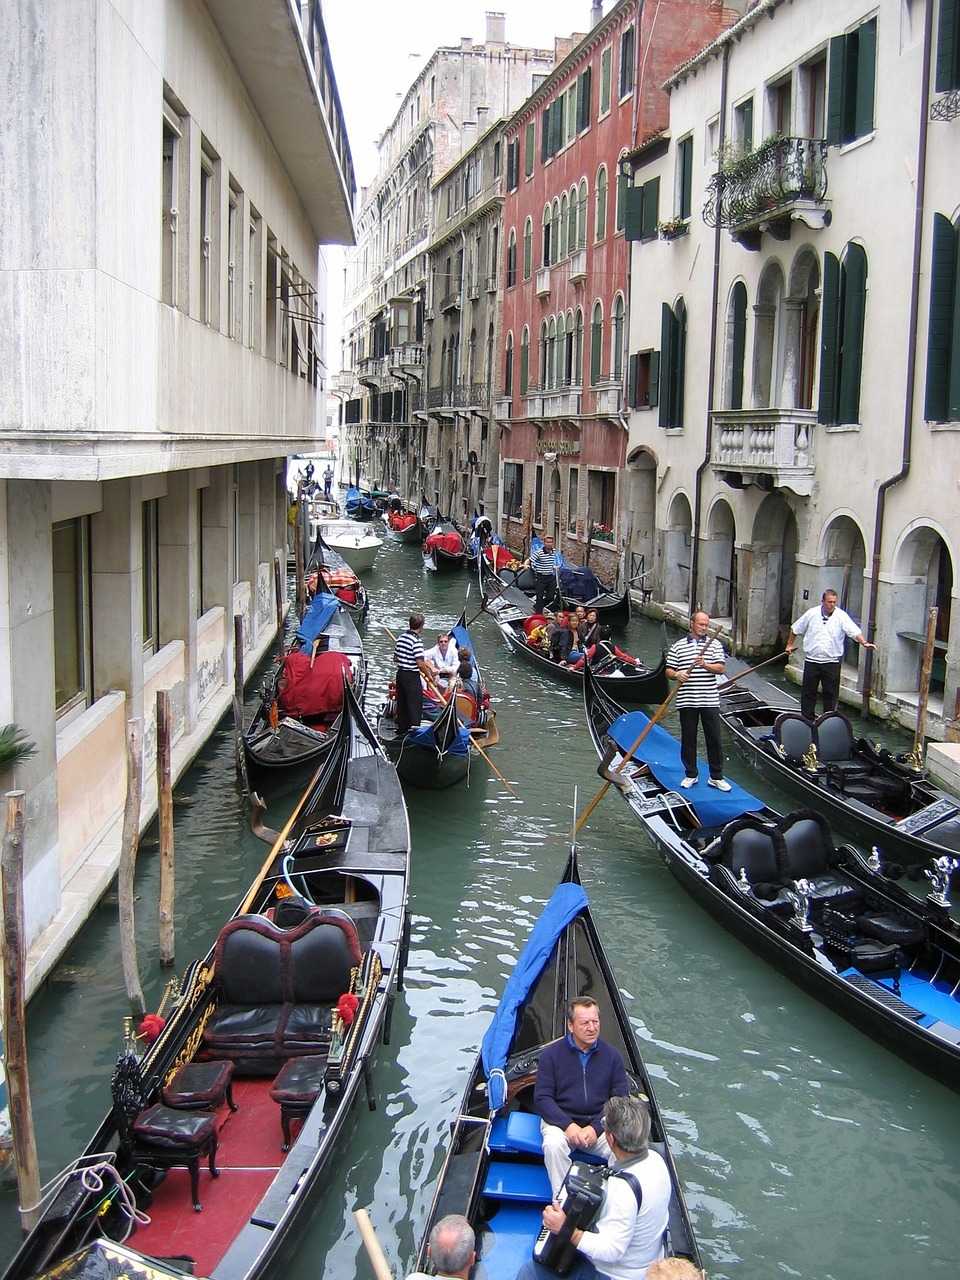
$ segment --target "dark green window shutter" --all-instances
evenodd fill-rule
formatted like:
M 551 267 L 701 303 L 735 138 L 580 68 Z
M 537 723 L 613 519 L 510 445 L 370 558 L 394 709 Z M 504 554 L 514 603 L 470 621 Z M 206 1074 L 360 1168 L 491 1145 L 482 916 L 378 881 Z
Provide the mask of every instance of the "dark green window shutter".
M 730 408 L 736 410 L 743 409 L 743 397 L 747 302 L 747 293 L 743 282 L 737 282 L 734 286 L 732 300 L 732 363 L 730 385 Z
M 653 351 L 650 355 L 648 404 L 652 408 L 659 404 L 659 386 L 660 378 L 661 356 L 659 351 Z
M 661 355 L 659 371 L 659 396 L 660 408 L 659 423 L 661 427 L 675 426 L 673 396 L 675 353 L 675 316 L 669 305 L 665 303 L 662 305 L 661 324 Z
M 638 407 L 638 386 L 639 364 L 639 355 L 632 353 L 629 357 L 628 386 L 628 402 L 630 407 Z
M 682 426 L 685 395 L 685 365 L 687 326 L 687 315 L 685 305 L 682 299 L 678 302 L 675 314 L 674 341 L 675 345 L 674 359 L 675 365 L 675 372 L 673 398 L 674 404 L 674 425 L 678 427 Z
M 928 421 L 945 421 L 949 418 L 950 374 L 954 309 L 957 302 L 957 235 L 949 219 L 940 213 L 934 214 L 929 314 L 927 364 L 924 417 Z
M 693 139 L 691 135 L 680 142 L 680 206 L 678 213 L 681 218 L 690 218 L 692 209 L 692 174 L 693 152 Z
M 827 112 L 827 143 L 833 145 L 839 145 L 844 141 L 842 128 L 843 118 L 844 84 L 844 73 L 846 46 L 847 41 L 845 35 L 830 38 L 829 47 L 828 97 Z
M 658 233 L 659 209 L 659 189 L 660 181 L 658 177 L 648 181 L 643 187 L 643 195 L 641 233 L 641 239 L 648 239 L 655 238 Z
M 529 360 L 529 345 L 527 341 L 521 342 L 520 355 L 519 389 L 521 395 L 526 395 L 528 390 Z
M 873 131 L 874 125 L 874 104 L 876 73 L 877 22 L 875 18 L 862 24 L 858 30 L 854 132 L 853 137 L 861 137 Z
M 551 111 L 551 106 L 548 104 L 544 109 L 541 116 L 541 161 L 545 162 L 549 154 L 549 127 Z
M 535 140 L 536 129 L 535 122 L 531 121 L 526 125 L 525 136 L 525 175 L 529 177 L 533 174 L 535 165 L 535 152 L 536 138 Z
M 833 254 L 824 253 L 821 317 L 821 347 L 819 379 L 818 423 L 834 424 L 839 421 L 837 398 L 838 380 L 838 345 L 837 336 L 839 301 L 839 261 Z
M 645 204 L 644 187 L 628 186 L 625 193 L 625 236 L 627 241 L 640 241 L 643 237 L 644 215 Z
M 578 78 L 577 87 L 577 131 L 580 132 L 589 127 L 591 120 L 591 93 L 592 69 L 588 66 Z
M 840 361 L 839 421 L 845 423 L 859 422 L 867 263 L 865 253 L 860 245 L 850 244 L 847 248 L 841 272 L 841 295 L 842 329 Z
M 960 50 L 960 3 L 956 0 L 941 0 L 939 12 L 935 88 L 937 92 L 947 92 L 960 86 L 960 74 L 958 74 L 958 65 Z
M 602 334 L 603 328 L 602 319 L 598 323 L 595 319 L 591 327 L 591 360 L 590 364 L 591 374 L 591 382 L 594 386 L 599 382 L 601 374 L 602 354 Z

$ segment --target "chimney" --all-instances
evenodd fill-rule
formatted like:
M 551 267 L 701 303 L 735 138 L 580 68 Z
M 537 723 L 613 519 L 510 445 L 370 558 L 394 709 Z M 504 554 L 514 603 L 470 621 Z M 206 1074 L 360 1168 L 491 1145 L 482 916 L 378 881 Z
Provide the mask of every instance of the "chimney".
M 505 12 L 486 11 L 486 45 L 503 44 L 505 40 Z
M 477 122 L 472 120 L 466 120 L 462 122 L 461 131 L 461 146 L 460 151 L 461 155 L 465 154 L 475 143 L 477 136 Z
M 477 122 L 477 137 L 482 136 L 486 129 L 487 125 L 487 118 L 489 111 L 488 106 L 478 106 L 476 110 Z
M 590 11 L 589 29 L 592 30 L 601 20 L 603 15 L 602 10 L 602 0 L 593 0 Z

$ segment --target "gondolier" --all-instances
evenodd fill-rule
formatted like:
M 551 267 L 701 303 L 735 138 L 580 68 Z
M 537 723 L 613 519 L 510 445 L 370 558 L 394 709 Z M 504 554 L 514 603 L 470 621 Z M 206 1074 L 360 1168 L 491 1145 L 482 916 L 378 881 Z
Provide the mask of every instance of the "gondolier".
M 550 535 L 546 535 L 543 540 L 543 545 L 525 561 L 525 566 L 532 569 L 536 577 L 536 591 L 534 609 L 539 614 L 548 602 L 553 604 L 559 594 L 558 579 L 559 559 L 554 547 L 554 538 Z
M 804 637 L 803 644 L 804 662 L 801 689 L 801 714 L 811 721 L 815 718 L 818 690 L 821 694 L 824 712 L 836 710 L 839 699 L 840 677 L 845 640 L 848 636 L 866 649 L 876 649 L 875 645 L 867 641 L 854 620 L 842 609 L 838 607 L 838 593 L 828 588 L 822 595 L 820 604 L 808 610 L 792 625 L 785 648 L 788 655 L 795 650 L 797 637 Z
M 725 792 L 731 789 L 723 776 L 723 752 L 721 736 L 717 677 L 725 672 L 725 652 L 718 638 L 707 636 L 710 620 L 706 612 L 697 609 L 691 617 L 689 634 L 672 645 L 666 658 L 666 673 L 669 679 L 678 681 L 677 705 L 681 729 L 681 756 L 686 775 L 680 785 L 684 788 L 692 788 L 698 781 L 697 737 L 698 723 L 702 723 L 709 768 L 708 785 Z
M 420 634 L 425 622 L 423 613 L 414 612 L 410 614 L 408 630 L 402 633 L 396 641 L 394 657 L 397 664 L 396 683 L 397 731 L 404 734 L 421 723 L 423 708 L 423 689 L 420 677 L 431 680 L 432 674 L 429 664 L 425 660 Z

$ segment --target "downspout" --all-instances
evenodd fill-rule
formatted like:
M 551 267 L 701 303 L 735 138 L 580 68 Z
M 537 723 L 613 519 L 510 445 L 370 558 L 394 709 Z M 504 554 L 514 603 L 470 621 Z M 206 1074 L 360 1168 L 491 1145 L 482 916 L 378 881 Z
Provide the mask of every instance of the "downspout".
M 457 380 L 458 384 L 462 384 L 464 364 L 464 340 L 467 297 L 467 240 L 465 228 L 461 224 L 460 231 L 462 247 L 462 258 L 459 287 L 460 291 L 460 314 Z M 461 479 L 461 460 L 464 455 L 460 448 L 460 420 L 454 405 L 454 421 L 455 425 L 454 438 L 454 460 L 456 483 L 456 489 L 451 481 L 450 500 L 450 508 L 453 504 L 454 490 L 459 495 Z M 469 415 L 465 420 L 466 424 L 465 431 L 469 448 Z M 453 511 L 448 507 L 448 519 L 455 520 Z M 464 218 L 467 212 L 464 208 Z
M 714 231 L 714 252 L 711 303 L 711 314 L 713 321 L 711 325 L 707 381 L 708 399 L 704 458 L 696 471 L 691 556 L 690 603 L 691 611 L 700 604 L 696 596 L 699 566 L 700 525 L 702 505 L 702 480 L 712 455 L 714 387 L 715 386 L 719 319 L 718 312 L 720 263 L 722 230 L 721 221 L 718 215 Z M 724 42 L 721 72 L 721 92 L 719 114 L 718 150 L 722 150 L 725 142 L 728 83 L 728 65 L 731 42 Z
M 900 471 L 880 483 L 877 496 L 866 640 L 873 641 L 877 626 L 877 607 L 886 497 L 888 490 L 903 481 L 909 474 L 911 462 L 917 351 L 917 331 L 920 285 L 920 264 L 922 244 L 932 43 L 932 6 L 926 5 L 925 10 L 923 57 L 922 112 L 918 143 L 914 240 L 908 335 L 909 341 L 905 383 L 902 458 Z M 866 649 L 865 655 L 861 710 L 864 719 L 869 715 L 874 650 Z

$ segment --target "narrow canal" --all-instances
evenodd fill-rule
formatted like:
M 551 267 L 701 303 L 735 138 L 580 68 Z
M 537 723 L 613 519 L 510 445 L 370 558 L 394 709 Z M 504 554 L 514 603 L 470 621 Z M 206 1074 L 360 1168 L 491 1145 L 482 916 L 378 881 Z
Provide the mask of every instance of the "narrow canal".
M 591 815 L 579 839 L 582 875 L 653 1076 L 711 1279 L 884 1280 L 902 1275 L 955 1276 L 960 1262 L 960 1096 L 906 1065 L 782 977 L 713 922 L 674 882 L 613 790 Z M 468 788 L 408 795 L 413 844 L 411 895 L 413 938 L 405 989 L 375 1073 L 379 1109 L 362 1113 L 334 1171 L 335 1179 L 289 1273 L 291 1279 L 371 1277 L 351 1211 L 366 1205 L 396 1275 L 410 1270 L 449 1132 L 479 1042 L 513 961 L 565 864 L 575 793 L 582 811 L 601 785 L 578 697 L 531 670 L 514 668 L 491 619 L 482 616 L 472 627 L 472 636 L 497 704 L 502 739 L 493 757 L 520 797 L 513 800 L 484 766 L 474 767 Z M 121 1042 L 124 1005 L 114 900 L 106 900 L 30 1010 L 29 1053 L 43 1174 L 49 1177 L 80 1149 L 108 1105 L 108 1077 Z M 244 810 L 235 788 L 230 724 L 226 721 L 176 795 L 177 970 L 209 945 L 267 850 L 247 832 Z M 466 575 L 423 575 L 416 549 L 387 544 L 368 579 L 373 607 L 364 633 L 372 669 L 367 708 L 376 709 L 391 674 L 388 629 L 398 631 L 412 606 L 427 613 L 427 635 L 455 621 L 465 603 Z M 138 928 L 147 1001 L 155 1007 L 167 976 L 156 968 L 156 847 L 148 843 L 140 857 Z M 651 658 L 659 645 L 659 627 L 639 619 L 619 643 Z M 8 1258 L 18 1237 L 14 1196 L 0 1199 L 0 1250 Z M 733 756 L 727 772 L 783 809 L 784 803 Z M 285 797 L 266 819 L 277 826 L 294 798 Z M 475 587 L 466 602 L 468 617 L 480 607 Z

